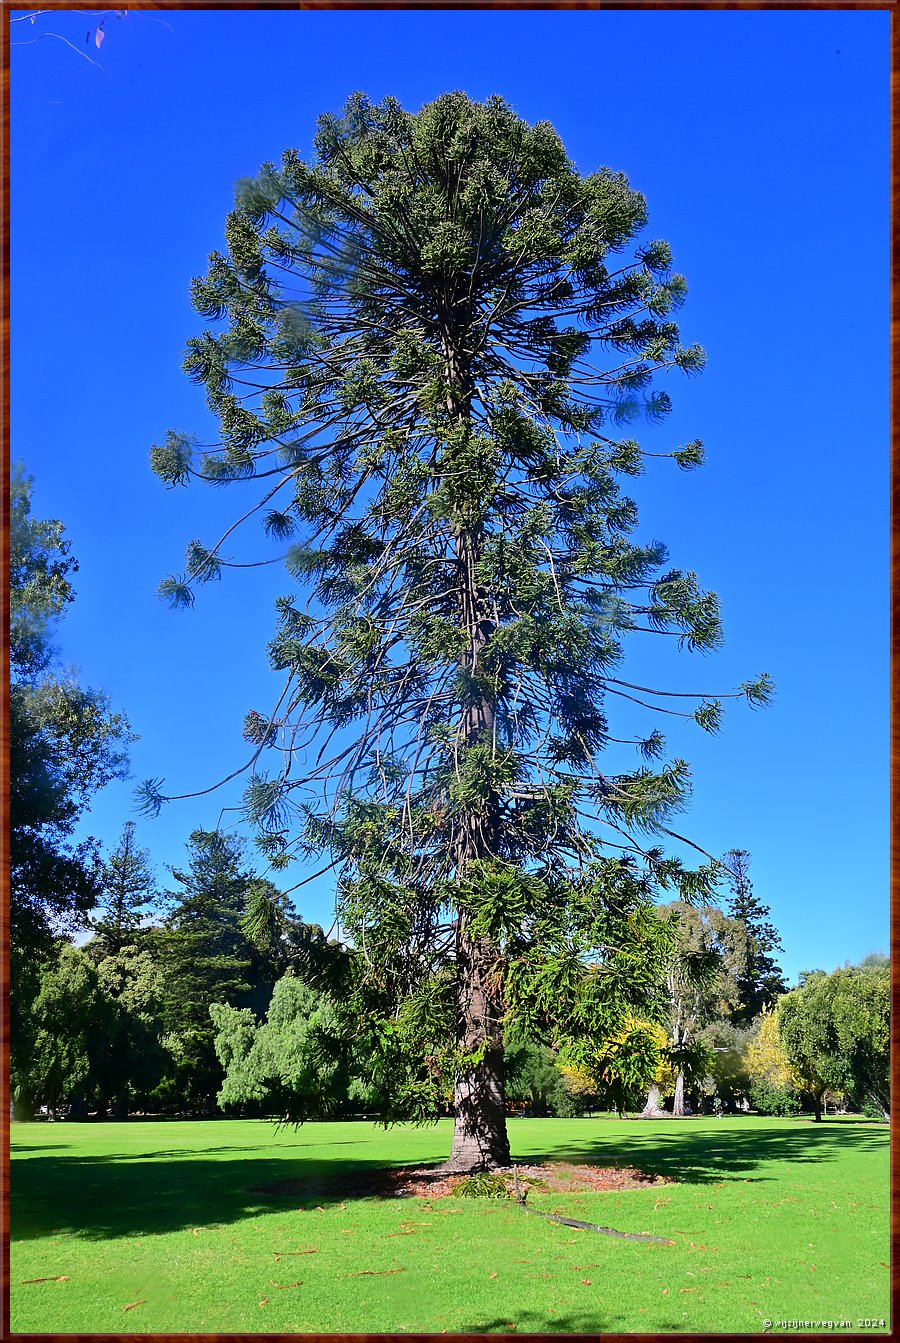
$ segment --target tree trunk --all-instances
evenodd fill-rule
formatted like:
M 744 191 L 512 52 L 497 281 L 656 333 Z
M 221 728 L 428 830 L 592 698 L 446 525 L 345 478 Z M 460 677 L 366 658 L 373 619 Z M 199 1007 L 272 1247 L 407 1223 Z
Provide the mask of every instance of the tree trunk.
M 814 1118 L 815 1122 L 822 1122 L 822 1096 L 818 1093 L 813 1096 L 814 1102 Z
M 470 937 L 464 911 L 458 910 L 456 931 L 457 1003 L 456 1045 L 462 1056 L 474 1057 L 454 1077 L 454 1138 L 446 1169 L 466 1173 L 510 1165 L 505 1107 L 501 993 L 495 950 L 488 939 Z M 474 678 L 481 669 L 483 652 L 495 628 L 487 593 L 477 584 L 476 571 L 481 545 L 480 527 L 462 515 L 455 526 L 454 544 L 457 563 L 457 619 L 468 643 L 460 664 Z M 482 809 L 471 809 L 462 816 L 453 844 L 457 880 L 462 880 L 475 861 L 490 860 L 497 850 L 498 807 L 489 801 Z M 447 410 L 461 427 L 471 422 L 472 374 L 461 351 L 464 333 L 455 325 L 464 314 L 444 315 L 442 337 L 448 391 Z M 459 727 L 459 741 L 466 749 L 494 739 L 495 706 L 491 695 L 483 691 L 465 704 Z
M 454 1079 L 454 1135 L 447 1170 L 466 1172 L 509 1166 L 510 1150 L 506 1127 L 501 1012 L 492 975 L 493 954 L 486 939 L 469 939 L 462 914 L 457 929 L 458 999 L 457 1047 L 464 1054 L 481 1056 L 473 1065 L 462 1069 Z
M 649 1118 L 665 1117 L 665 1112 L 662 1106 L 662 1099 L 660 1087 L 654 1083 L 649 1086 L 646 1103 L 641 1113 L 641 1117 Z
M 672 1112 L 674 1116 L 684 1117 L 684 1093 L 685 1079 L 683 1070 L 679 1069 L 676 1076 L 675 1088 Z
M 115 1099 L 113 1116 L 116 1121 L 123 1121 L 128 1118 L 129 1108 L 127 1088 L 122 1088 L 117 1094 Z
M 29 1122 L 34 1120 L 37 1107 L 36 1096 L 28 1088 L 18 1088 L 11 1097 L 11 1117 L 18 1121 Z

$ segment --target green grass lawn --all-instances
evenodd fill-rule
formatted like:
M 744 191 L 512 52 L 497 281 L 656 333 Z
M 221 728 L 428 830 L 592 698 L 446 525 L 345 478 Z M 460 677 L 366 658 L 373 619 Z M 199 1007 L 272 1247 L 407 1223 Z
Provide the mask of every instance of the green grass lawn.
M 677 1183 L 624 1193 L 531 1194 L 534 1207 L 625 1230 L 672 1237 L 675 1246 L 631 1242 L 556 1225 L 500 1200 L 339 1198 L 324 1187 L 329 1175 L 377 1166 L 441 1160 L 450 1149 L 450 1122 L 426 1130 L 402 1126 L 386 1132 L 366 1123 L 315 1123 L 296 1130 L 258 1121 L 17 1124 L 12 1126 L 12 1327 L 16 1332 L 69 1333 L 431 1332 L 761 1332 L 764 1320 L 848 1321 L 854 1333 L 865 1320 L 888 1320 L 888 1129 L 873 1123 L 732 1117 L 653 1121 L 594 1119 L 510 1121 L 514 1158 L 524 1162 L 541 1157 L 631 1166 L 673 1177 Z M 278 1197 L 252 1192 L 263 1183 L 310 1178 L 323 1181 L 309 1196 Z

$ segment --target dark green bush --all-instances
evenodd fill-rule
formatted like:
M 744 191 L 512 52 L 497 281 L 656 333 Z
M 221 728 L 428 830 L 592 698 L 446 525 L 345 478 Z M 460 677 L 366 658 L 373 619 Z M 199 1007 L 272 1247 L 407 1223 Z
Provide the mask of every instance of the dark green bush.
M 776 1087 L 765 1081 L 759 1081 L 753 1084 L 750 1094 L 751 1104 L 760 1114 L 787 1117 L 799 1114 L 802 1108 L 800 1097 L 793 1091 Z

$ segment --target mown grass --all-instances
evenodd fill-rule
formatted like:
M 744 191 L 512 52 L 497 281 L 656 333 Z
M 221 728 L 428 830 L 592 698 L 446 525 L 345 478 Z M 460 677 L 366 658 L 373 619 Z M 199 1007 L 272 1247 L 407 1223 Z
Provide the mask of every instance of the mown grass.
M 512 1120 L 510 1132 L 515 1159 L 586 1160 L 599 1165 L 631 1165 L 673 1177 L 677 1183 L 621 1193 L 531 1194 L 529 1204 L 602 1225 L 671 1237 L 675 1246 L 638 1243 L 558 1226 L 499 1200 L 347 1198 L 326 1187 L 333 1176 L 385 1165 L 443 1160 L 449 1150 L 450 1124 L 384 1131 L 366 1123 L 316 1123 L 294 1130 L 259 1121 L 15 1124 L 12 1131 L 11 1227 L 12 1328 L 22 1333 L 483 1332 L 760 1332 L 767 1320 L 848 1321 L 854 1333 L 864 1320 L 888 1320 L 888 1130 L 878 1124 L 736 1117 L 718 1120 Z M 287 1180 L 317 1181 L 303 1196 L 275 1197 L 254 1191 L 262 1184 Z

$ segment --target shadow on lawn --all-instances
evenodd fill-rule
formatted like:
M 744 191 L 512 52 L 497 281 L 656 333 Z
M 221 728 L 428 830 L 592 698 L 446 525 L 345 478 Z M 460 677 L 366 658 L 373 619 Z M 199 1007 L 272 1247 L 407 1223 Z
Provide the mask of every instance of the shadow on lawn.
M 382 1160 L 277 1155 L 261 1159 L 215 1158 L 220 1151 L 251 1150 L 211 1148 L 179 1160 L 175 1151 L 101 1156 L 36 1156 L 13 1164 L 11 1175 L 11 1239 L 33 1239 L 60 1232 L 98 1239 L 165 1233 L 190 1227 L 217 1226 L 294 1209 L 306 1211 L 353 1197 L 351 1178 L 385 1168 Z M 848 1153 L 887 1149 L 888 1134 L 859 1124 L 786 1126 L 772 1129 L 742 1128 L 738 1122 L 694 1129 L 687 1123 L 635 1121 L 634 1131 L 585 1126 L 583 1140 L 554 1148 L 543 1160 L 582 1160 L 601 1166 L 630 1165 L 686 1183 L 703 1184 L 732 1179 L 767 1180 L 772 1176 L 752 1173 L 765 1162 L 820 1163 Z M 571 1331 L 549 1321 L 540 1321 L 541 1332 Z M 472 1325 L 472 1332 L 493 1330 L 496 1324 Z M 542 1159 L 531 1152 L 518 1158 L 529 1163 Z M 282 1195 L 262 1191 L 269 1185 L 286 1189 Z
M 690 1121 L 634 1121 L 634 1132 L 596 1130 L 577 1143 L 555 1148 L 552 1153 L 540 1156 L 528 1155 L 527 1161 L 580 1159 L 599 1166 L 629 1165 L 685 1183 L 702 1184 L 731 1179 L 770 1180 L 772 1175 L 752 1173 L 767 1162 L 820 1163 L 847 1153 L 849 1149 L 861 1152 L 888 1150 L 889 1135 L 886 1128 L 873 1129 L 866 1124 L 807 1124 L 774 1129 L 742 1128 L 738 1119 L 721 1121 L 721 1126 L 692 1129 Z
M 222 1225 L 291 1209 L 311 1210 L 327 1202 L 335 1203 L 348 1196 L 343 1182 L 354 1174 L 384 1167 L 384 1161 L 271 1157 L 263 1159 L 174 1159 L 164 1154 L 152 1152 L 138 1156 L 132 1154 L 95 1156 L 35 1157 L 12 1165 L 10 1183 L 10 1235 L 12 1240 L 40 1238 L 59 1231 L 94 1239 L 112 1239 L 136 1235 L 163 1234 L 180 1229 Z M 261 1191 L 262 1186 L 296 1182 L 297 1190 L 284 1197 Z
M 555 1333 L 588 1336 L 596 1340 L 598 1333 L 617 1333 L 624 1325 L 632 1323 L 632 1317 L 616 1316 L 605 1313 L 601 1316 L 598 1311 L 573 1312 L 566 1315 L 552 1315 L 526 1310 L 511 1313 L 492 1319 L 477 1319 L 454 1328 L 454 1332 L 479 1334 L 484 1333 L 509 1333 L 511 1328 L 519 1339 Z M 683 1324 L 665 1320 L 654 1320 L 654 1330 L 678 1332 L 684 1328 Z

